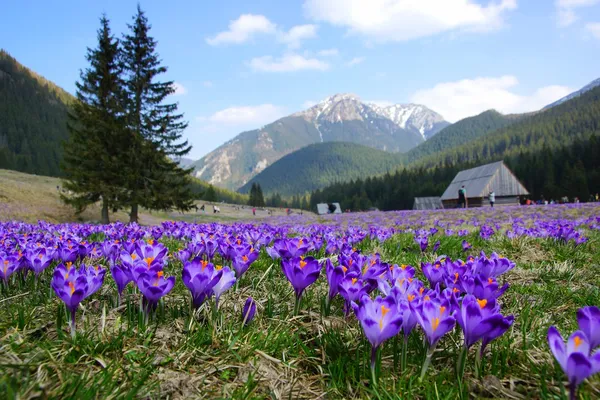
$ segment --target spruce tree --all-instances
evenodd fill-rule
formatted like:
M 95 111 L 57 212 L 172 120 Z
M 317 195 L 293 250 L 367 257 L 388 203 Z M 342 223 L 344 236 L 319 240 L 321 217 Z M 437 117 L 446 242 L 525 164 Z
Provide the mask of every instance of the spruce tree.
M 172 159 L 177 159 L 188 154 L 191 148 L 187 141 L 182 140 L 182 134 L 188 123 L 183 120 L 183 115 L 177 113 L 178 103 L 167 104 L 165 99 L 174 92 L 173 81 L 160 82 L 159 77 L 168 70 L 162 65 L 156 50 L 157 42 L 149 35 L 150 27 L 148 20 L 138 5 L 137 13 L 133 18 L 133 25 L 128 25 L 130 32 L 123 38 L 123 65 L 126 72 L 126 81 L 128 124 L 136 139 L 131 149 L 131 165 L 126 171 L 129 193 L 128 201 L 131 207 L 130 222 L 137 222 L 139 205 L 151 209 L 167 209 L 176 208 L 182 211 L 189 210 L 193 205 L 193 194 L 190 188 L 190 177 L 191 169 L 183 169 Z
M 98 46 L 94 49 L 88 49 L 86 58 L 91 66 L 80 73 L 80 82 L 76 82 L 77 90 L 77 101 L 73 104 L 68 123 L 70 137 L 64 146 L 64 157 L 62 166 L 65 177 L 62 186 L 73 194 L 62 196 L 64 201 L 72 205 L 80 212 L 90 205 L 102 199 L 101 222 L 105 224 L 109 223 L 109 209 L 119 208 L 119 201 L 125 196 L 122 188 L 121 169 L 128 155 L 122 150 L 128 146 L 128 135 L 124 128 L 123 97 L 121 75 L 122 71 L 119 61 L 119 41 L 112 36 L 109 25 L 109 21 L 104 14 L 101 18 L 101 27 L 98 31 Z
M 263 192 L 261 187 L 260 184 L 257 183 L 256 188 L 256 203 L 255 205 L 259 207 L 263 207 L 265 206 L 265 202 Z

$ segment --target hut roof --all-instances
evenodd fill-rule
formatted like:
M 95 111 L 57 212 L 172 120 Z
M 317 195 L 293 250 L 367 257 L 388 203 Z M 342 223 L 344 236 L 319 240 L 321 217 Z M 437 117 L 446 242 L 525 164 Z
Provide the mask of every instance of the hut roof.
M 414 200 L 413 210 L 429 210 L 442 209 L 443 207 L 442 202 L 440 197 L 415 197 Z
M 442 196 L 441 200 L 447 200 L 458 199 L 458 191 L 464 184 L 468 198 L 485 197 L 492 189 L 497 197 L 508 196 L 529 195 L 527 190 L 503 162 L 500 161 L 467 170 L 460 171 L 448 187 Z

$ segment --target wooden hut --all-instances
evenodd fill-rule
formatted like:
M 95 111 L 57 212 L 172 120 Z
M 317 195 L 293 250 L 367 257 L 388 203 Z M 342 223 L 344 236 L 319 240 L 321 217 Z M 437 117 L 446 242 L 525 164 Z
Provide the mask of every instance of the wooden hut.
M 434 210 L 443 208 L 442 202 L 440 197 L 417 197 L 414 199 L 413 210 Z
M 480 207 L 483 205 L 488 205 L 487 198 L 490 191 L 495 191 L 495 205 L 514 205 L 518 204 L 519 196 L 530 195 L 527 190 L 503 162 L 499 161 L 494 163 L 484 165 L 471 169 L 459 172 L 444 193 L 441 198 L 444 208 L 453 208 L 457 207 L 459 189 L 464 186 L 467 194 L 468 204 L 469 207 Z

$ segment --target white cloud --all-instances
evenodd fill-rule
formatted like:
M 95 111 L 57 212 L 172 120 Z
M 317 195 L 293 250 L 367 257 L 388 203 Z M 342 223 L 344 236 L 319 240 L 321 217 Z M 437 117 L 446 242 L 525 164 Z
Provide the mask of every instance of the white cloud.
M 177 82 L 174 82 L 173 85 L 172 84 L 174 90 L 173 95 L 179 96 L 177 95 L 183 95 L 187 94 L 187 89 L 181 84 Z
M 292 27 L 288 32 L 280 32 L 278 35 L 278 40 L 282 43 L 286 44 L 290 48 L 296 48 L 300 47 L 302 41 L 308 39 L 315 38 L 317 35 L 317 25 L 300 25 Z
M 239 44 L 244 43 L 250 40 L 257 34 L 272 34 L 276 32 L 276 24 L 272 23 L 269 19 L 262 15 L 244 14 L 237 19 L 230 22 L 228 31 L 221 32 L 213 37 L 205 39 L 208 44 L 214 46 L 224 44 Z
M 287 53 L 283 57 L 276 59 L 271 56 L 266 56 L 254 58 L 248 63 L 251 68 L 256 71 L 267 72 L 289 72 L 303 70 L 315 70 L 324 71 L 330 68 L 329 63 L 313 58 L 307 58 L 301 55 L 293 53 Z
M 503 113 L 520 113 L 538 110 L 551 103 L 567 95 L 573 91 L 571 88 L 556 85 L 543 87 L 528 95 L 522 95 L 515 93 L 519 83 L 516 77 L 509 75 L 498 77 L 481 77 L 437 84 L 432 88 L 417 91 L 411 98 L 412 102 L 422 104 L 441 114 L 447 121 L 454 122 L 467 117 L 476 115 L 491 108 Z
M 202 85 L 207 88 L 213 87 L 213 83 L 210 81 L 205 81 L 201 83 L 203 84 Z
M 364 57 L 356 57 L 345 64 L 348 66 L 353 66 L 362 63 L 365 59 Z
M 600 3 L 600 0 L 555 0 L 555 4 L 557 11 L 557 21 L 560 26 L 565 27 L 571 25 L 579 18 L 575 11 L 578 8 L 588 7 Z
M 589 23 L 585 25 L 585 27 L 586 31 L 590 33 L 593 37 L 599 40 L 600 40 L 600 23 Z
M 350 33 L 360 34 L 379 41 L 404 41 L 438 34 L 443 32 L 459 30 L 478 31 L 488 31 L 497 29 L 503 26 L 506 11 L 514 10 L 517 6 L 517 0 L 503 0 L 491 1 L 484 5 L 477 4 L 474 0 L 304 0 L 304 9 L 308 17 L 318 21 L 324 21 L 334 25 L 348 28 Z
M 306 100 L 302 105 L 302 110 L 310 108 L 319 103 L 316 101 L 310 100 Z
M 216 112 L 210 116 L 206 117 L 197 117 L 198 121 L 215 124 L 231 126 L 238 126 L 247 125 L 260 126 L 274 121 L 286 115 L 286 108 L 270 104 L 262 104 L 255 106 L 233 106 Z
M 338 49 L 334 48 L 330 49 L 326 49 L 322 50 L 317 53 L 318 55 L 324 57 L 337 56 L 339 53 Z

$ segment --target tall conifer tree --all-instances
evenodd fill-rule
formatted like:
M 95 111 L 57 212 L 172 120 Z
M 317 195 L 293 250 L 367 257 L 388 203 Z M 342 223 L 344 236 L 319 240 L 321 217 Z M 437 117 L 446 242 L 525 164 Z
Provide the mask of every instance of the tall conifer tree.
M 73 193 L 63 198 L 66 202 L 76 207 L 79 212 L 101 199 L 102 203 L 101 219 L 102 223 L 109 223 L 109 208 L 118 208 L 119 202 L 125 195 L 121 172 L 127 156 L 126 151 L 129 136 L 125 130 L 121 74 L 122 72 L 119 60 L 119 43 L 111 33 L 108 19 L 104 14 L 101 18 L 101 27 L 98 31 L 98 46 L 94 49 L 88 49 L 86 58 L 90 66 L 80 73 L 80 82 L 76 82 L 77 90 L 77 100 L 74 104 L 69 119 L 70 138 L 64 147 L 64 158 L 62 166 L 65 175 L 64 188 Z
M 136 139 L 131 149 L 130 166 L 126 171 L 131 209 L 130 222 L 137 222 L 139 205 L 152 209 L 167 209 L 176 208 L 183 211 L 191 208 L 193 204 L 193 194 L 190 188 L 190 170 L 182 169 L 172 158 L 179 158 L 189 153 L 191 147 L 187 141 L 181 140 L 183 131 L 187 126 L 182 114 L 177 114 L 178 104 L 166 104 L 167 97 L 174 93 L 174 81 L 159 81 L 159 77 L 168 70 L 162 65 L 156 50 L 157 43 L 149 34 L 150 26 L 146 17 L 138 5 L 133 24 L 128 26 L 130 31 L 123 39 L 123 65 L 126 72 L 127 108 L 129 127 Z

